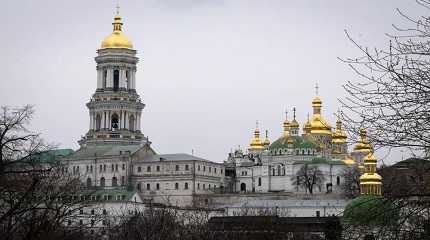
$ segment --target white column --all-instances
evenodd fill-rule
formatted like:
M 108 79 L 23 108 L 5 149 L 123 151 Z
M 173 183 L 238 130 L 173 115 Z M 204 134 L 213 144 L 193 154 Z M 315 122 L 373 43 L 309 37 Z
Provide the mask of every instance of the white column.
M 107 69 L 107 84 L 106 82 L 107 86 L 105 87 L 109 88 L 113 88 L 113 69 Z
M 101 69 L 98 69 L 97 72 L 97 88 L 100 89 L 103 87 L 102 84 L 102 73 L 103 73 Z
M 126 114 L 125 117 L 126 117 L 125 120 L 125 127 L 126 129 L 130 129 L 129 124 L 129 114 Z
M 108 111 L 107 115 L 108 114 L 107 128 L 110 130 L 111 130 L 111 111 Z
M 141 114 L 139 113 L 135 114 L 137 115 L 136 119 L 137 123 L 136 124 L 135 130 L 141 130 L 141 121 L 140 123 L 141 119 Z
M 126 88 L 125 75 L 125 71 L 124 69 L 120 69 L 120 88 Z
M 91 120 L 93 120 L 92 117 L 93 119 L 92 114 L 90 110 L 89 117 L 89 128 L 90 130 L 93 129 L 92 126 L 93 121 Z
M 105 128 L 105 113 L 103 110 L 101 113 L 101 124 L 100 128 L 103 129 Z

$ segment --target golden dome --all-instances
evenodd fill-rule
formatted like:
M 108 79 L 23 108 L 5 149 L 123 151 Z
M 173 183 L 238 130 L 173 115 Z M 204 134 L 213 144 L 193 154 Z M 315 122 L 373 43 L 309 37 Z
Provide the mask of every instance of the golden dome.
M 311 127 L 311 123 L 309 117 L 309 113 L 307 119 L 307 120 L 305 124 L 304 125 L 303 130 L 305 134 L 310 134 L 312 126 Z
M 375 173 L 365 173 L 359 178 L 360 180 L 360 185 L 368 185 L 372 184 L 377 185 L 382 185 L 382 178 L 379 174 Z
M 260 136 L 260 132 L 258 128 L 258 124 L 257 122 L 257 126 L 254 132 L 254 137 L 251 141 L 250 146 L 250 150 L 263 150 L 264 148 L 263 142 L 261 141 Z
M 310 120 L 311 129 L 310 133 L 312 134 L 327 135 L 331 135 L 332 133 L 330 124 L 321 116 L 321 112 L 322 102 L 321 100 L 317 95 L 312 102 L 313 111 L 313 115 L 311 121 Z
M 377 160 L 372 151 L 363 159 L 364 165 L 364 172 L 360 177 L 360 182 L 361 194 L 368 195 L 381 195 L 382 177 L 377 173 L 376 172 L 376 166 Z
M 369 153 L 373 151 L 373 149 L 369 142 L 367 138 L 367 134 L 366 130 L 362 128 L 361 130 L 360 128 L 360 140 L 354 147 L 354 152 L 360 152 Z
M 347 165 L 352 166 L 350 165 L 355 165 L 356 163 L 353 159 L 348 156 L 347 158 L 342 161 Z
M 336 130 L 333 134 L 332 139 L 332 143 L 335 144 L 342 144 L 346 143 L 347 139 L 347 135 L 345 133 L 342 129 L 342 124 L 339 118 L 336 122 Z
M 296 109 L 294 106 L 293 111 L 293 119 L 290 124 L 290 128 L 292 129 L 296 129 L 300 127 L 300 126 L 297 120 L 296 119 Z
M 122 27 L 123 23 L 121 21 L 121 17 L 117 14 L 114 18 L 114 22 L 112 23 L 113 27 L 113 32 L 102 41 L 101 46 L 102 49 L 113 48 L 119 48 L 132 49 L 133 45 L 131 41 L 124 35 L 122 31 Z
M 330 124 L 319 114 L 314 114 L 310 122 L 311 128 L 311 134 L 318 134 L 327 135 L 331 135 L 332 133 Z

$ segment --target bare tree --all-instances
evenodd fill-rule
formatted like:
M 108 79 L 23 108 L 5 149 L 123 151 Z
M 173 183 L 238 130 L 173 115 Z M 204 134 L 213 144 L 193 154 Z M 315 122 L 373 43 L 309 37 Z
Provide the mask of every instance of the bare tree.
M 341 174 L 344 180 L 341 186 L 343 193 L 347 198 L 353 198 L 359 196 L 360 192 L 360 183 L 359 179 L 361 175 L 361 173 L 358 168 L 358 167 L 354 166 L 353 167 L 349 167 L 343 168 Z
M 316 186 L 321 189 L 322 186 L 324 181 L 325 181 L 325 177 L 321 170 L 316 166 L 311 166 L 307 164 L 305 164 L 301 166 L 301 168 L 297 171 L 296 175 L 291 178 L 292 184 L 304 189 L 311 194 L 313 194 L 314 187 Z
M 73 236 L 81 236 L 80 232 L 65 228 L 67 220 L 72 220 L 76 212 L 83 207 L 80 199 L 74 197 L 79 190 L 80 183 L 76 176 L 68 175 L 59 161 L 54 158 L 46 159 L 53 147 L 42 140 L 39 135 L 28 130 L 28 126 L 34 112 L 32 106 L 27 105 L 21 108 L 2 107 L 0 115 L 0 232 L 0 239 L 48 239 L 63 238 L 67 239 Z
M 392 148 L 405 147 L 410 148 L 413 154 L 422 155 L 423 150 L 429 152 L 430 144 L 430 57 L 430 17 L 424 16 L 414 19 L 404 14 L 398 9 L 399 14 L 412 26 L 403 28 L 394 26 L 398 33 L 389 35 L 389 43 L 387 47 L 382 49 L 371 49 L 360 45 L 347 33 L 349 40 L 362 52 L 362 56 L 355 58 L 341 59 L 346 62 L 359 77 L 360 81 L 354 82 L 350 81 L 343 87 L 349 95 L 341 100 L 344 110 L 342 116 L 349 132 L 354 134 L 358 133 L 358 129 L 363 127 L 369 130 L 369 138 L 376 147 L 387 147 Z M 430 9 L 430 0 L 416 0 L 423 8 Z

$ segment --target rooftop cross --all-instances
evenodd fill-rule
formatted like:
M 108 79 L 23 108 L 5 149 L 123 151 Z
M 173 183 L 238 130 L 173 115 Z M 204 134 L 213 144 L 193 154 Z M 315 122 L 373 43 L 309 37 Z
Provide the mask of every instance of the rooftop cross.
M 316 92 L 316 96 L 320 95 L 319 94 L 319 88 L 318 83 L 316 83 L 315 88 Z
M 296 117 L 296 109 L 297 108 L 293 107 L 293 118 L 295 121 Z
M 116 14 L 119 15 L 120 9 L 120 7 L 119 0 L 117 0 L 116 10 Z

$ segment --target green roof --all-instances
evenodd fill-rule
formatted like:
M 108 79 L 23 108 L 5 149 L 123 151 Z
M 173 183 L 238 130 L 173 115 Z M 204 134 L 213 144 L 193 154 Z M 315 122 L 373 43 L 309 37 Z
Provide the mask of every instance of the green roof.
M 131 155 L 142 147 L 139 145 L 127 145 L 107 144 L 105 145 L 91 145 L 84 147 L 81 148 L 75 152 L 69 157 L 74 158 L 87 158 L 97 156 L 105 156 L 120 155 L 121 153 L 130 152 Z
M 300 136 L 291 136 L 292 139 L 293 137 L 293 148 L 296 149 L 317 149 L 319 148 L 318 144 L 311 140 L 307 138 Z M 288 148 L 288 138 L 284 136 L 282 136 L 270 145 L 269 148 L 271 150 Z
M 350 225 L 363 226 L 372 226 L 391 225 L 396 223 L 399 215 L 399 208 L 395 206 L 393 202 L 380 196 L 368 195 L 362 195 L 352 200 L 346 207 L 344 211 L 343 218 L 345 223 Z
M 134 191 L 129 191 L 125 189 L 102 189 L 98 190 L 85 190 L 79 193 L 81 194 L 79 195 L 86 196 L 86 200 L 93 201 L 133 201 L 132 197 L 138 192 Z
M 32 158 L 33 161 L 41 163 L 52 163 L 59 159 L 60 158 L 65 157 L 71 155 L 74 151 L 71 149 L 54 149 L 56 150 L 51 150 L 42 152 L 34 155 Z
M 313 159 L 309 161 L 305 160 L 295 161 L 294 164 L 323 164 L 340 165 L 345 165 L 345 163 L 343 161 L 339 160 L 330 160 L 324 157 L 314 157 Z

